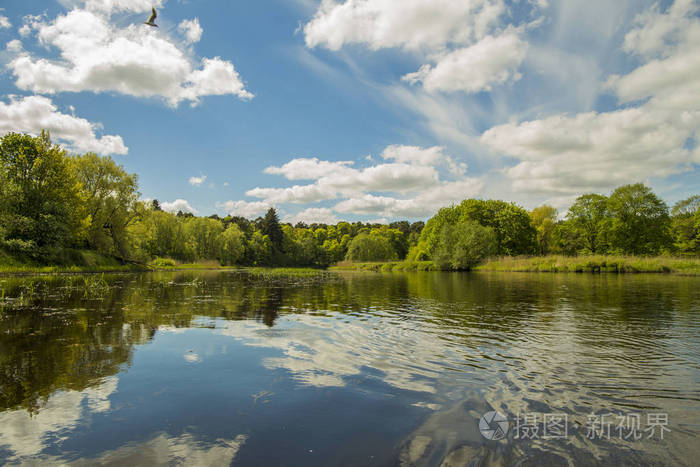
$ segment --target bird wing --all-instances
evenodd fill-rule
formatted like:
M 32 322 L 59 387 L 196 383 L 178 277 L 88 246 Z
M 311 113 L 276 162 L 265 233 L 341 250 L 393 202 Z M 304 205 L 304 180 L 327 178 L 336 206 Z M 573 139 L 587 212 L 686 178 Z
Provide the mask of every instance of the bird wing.
M 150 23 L 151 23 L 156 19 L 157 15 L 157 13 L 154 7 L 152 7 L 152 13 L 148 21 Z

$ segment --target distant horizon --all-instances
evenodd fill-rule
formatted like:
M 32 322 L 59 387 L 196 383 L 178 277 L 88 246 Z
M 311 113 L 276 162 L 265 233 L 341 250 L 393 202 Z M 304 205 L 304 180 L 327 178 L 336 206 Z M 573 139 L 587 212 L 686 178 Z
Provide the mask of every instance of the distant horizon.
M 669 205 L 700 192 L 700 144 L 700 4 L 694 0 L 617 2 L 528 0 L 524 2 L 495 0 L 390 2 L 373 0 L 244 2 L 149 0 L 46 0 L 30 2 L 7 0 L 0 10 L 0 135 L 12 131 L 34 134 L 48 128 L 54 141 L 74 153 L 92 152 L 110 156 L 130 173 L 138 174 L 142 200 L 158 199 L 162 206 L 205 217 L 233 215 L 255 220 L 274 205 L 283 223 L 307 223 L 425 221 L 440 208 L 471 198 L 511 201 L 529 210 L 547 203 L 563 214 L 577 196 L 588 193 L 608 194 L 624 184 L 644 183 Z M 156 28 L 145 25 L 153 5 L 157 10 Z

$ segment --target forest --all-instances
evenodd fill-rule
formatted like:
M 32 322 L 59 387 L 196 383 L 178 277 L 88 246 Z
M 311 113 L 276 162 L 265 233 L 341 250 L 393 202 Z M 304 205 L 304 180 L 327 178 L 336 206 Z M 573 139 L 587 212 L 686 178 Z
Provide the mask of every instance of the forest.
M 140 264 L 213 261 L 224 266 L 299 266 L 324 267 L 342 261 L 431 261 L 441 269 L 466 270 L 493 256 L 549 255 L 658 255 L 697 256 L 700 252 L 700 196 L 692 196 L 670 207 L 643 183 L 620 186 L 608 195 L 589 193 L 579 196 L 563 217 L 553 206 L 543 205 L 529 211 L 514 203 L 497 200 L 467 199 L 456 205 L 442 208 L 426 222 L 397 221 L 387 225 L 344 221 L 334 225 L 281 223 L 274 208 L 258 219 L 213 215 L 201 218 L 190 213 L 163 211 L 158 200 L 142 201 L 136 174 L 129 174 L 111 158 L 89 153 L 75 155 L 52 143 L 47 131 L 38 136 L 10 132 L 0 139 L 0 256 L 34 264 L 69 264 L 78 260 L 77 252 L 88 250 L 116 258 L 123 263 Z

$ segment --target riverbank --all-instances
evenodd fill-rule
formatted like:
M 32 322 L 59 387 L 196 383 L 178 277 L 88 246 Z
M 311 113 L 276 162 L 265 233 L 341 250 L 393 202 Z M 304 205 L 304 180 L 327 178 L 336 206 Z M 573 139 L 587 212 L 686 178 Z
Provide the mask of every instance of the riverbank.
M 400 261 L 378 262 L 357 262 L 343 261 L 329 267 L 329 270 L 356 270 L 373 271 L 377 272 L 382 271 L 388 272 L 393 271 L 436 271 L 440 269 L 431 261 Z
M 664 256 L 648 257 L 601 255 L 570 257 L 558 255 L 528 257 L 501 257 L 487 259 L 474 269 L 484 271 L 523 272 L 546 272 L 635 273 L 670 273 L 686 275 L 700 275 L 700 258 L 688 258 Z
M 668 273 L 684 275 L 700 275 L 700 258 L 684 258 L 664 256 L 648 257 L 601 255 L 570 257 L 557 255 L 548 256 L 520 257 L 501 257 L 489 258 L 476 267 L 474 271 L 527 272 L 626 273 Z M 431 261 L 421 261 L 361 262 L 355 263 L 346 261 L 338 263 L 329 269 L 334 270 L 398 271 L 432 271 L 440 269 Z

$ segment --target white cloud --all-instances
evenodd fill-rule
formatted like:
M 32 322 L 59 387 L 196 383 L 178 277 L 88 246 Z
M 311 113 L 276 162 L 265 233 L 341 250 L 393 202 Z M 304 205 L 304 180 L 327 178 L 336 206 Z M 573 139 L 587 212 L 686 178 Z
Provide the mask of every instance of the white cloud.
M 440 146 L 424 148 L 416 146 L 390 145 L 380 155 L 385 162 L 362 168 L 351 167 L 352 162 L 346 161 L 331 162 L 314 158 L 297 158 L 279 167 L 267 167 L 265 173 L 282 175 L 289 179 L 313 179 L 314 183 L 282 188 L 270 187 L 249 189 L 245 194 L 250 197 L 261 198 L 262 202 L 230 201 L 227 210 L 234 209 L 238 212 L 253 211 L 252 216 L 274 205 L 285 203 L 312 203 L 326 200 L 343 199 L 334 209 L 339 212 L 362 214 L 373 214 L 388 217 L 404 216 L 413 217 L 424 217 L 442 205 L 461 200 L 479 191 L 484 184 L 475 178 L 465 178 L 466 164 L 456 161 Z M 309 208 L 294 216 L 286 216 L 292 220 L 313 216 L 325 219 L 336 219 L 329 208 Z M 457 178 L 456 182 L 441 179 L 439 168 Z M 378 196 L 377 193 L 400 194 L 404 197 Z
M 50 99 L 40 96 L 30 96 L 24 97 L 10 96 L 9 103 L 0 101 L 0 134 L 12 131 L 38 134 L 45 129 L 50 131 L 52 138 L 67 145 L 69 149 L 78 152 L 95 152 L 101 154 L 127 154 L 128 149 L 124 144 L 121 136 L 111 135 L 103 135 L 98 137 L 96 133 L 101 129 L 101 125 L 78 117 L 60 112 Z
M 16 53 L 20 52 L 24 49 L 23 48 L 21 41 L 17 39 L 15 39 L 10 41 L 6 44 L 6 48 L 9 52 Z
M 171 202 L 161 202 L 160 205 L 163 211 L 174 213 L 177 213 L 178 211 L 187 212 L 194 214 L 198 213 L 189 203 L 187 200 L 181 199 L 177 199 Z
M 299 222 L 303 222 L 307 224 L 319 223 L 320 224 L 335 224 L 340 221 L 330 208 L 308 208 L 294 215 L 288 215 L 283 218 L 283 222 L 288 222 L 294 225 Z
M 31 34 L 31 27 L 27 24 L 25 24 L 18 29 L 18 33 L 21 37 L 25 37 Z
M 264 169 L 264 173 L 271 174 L 281 175 L 290 180 L 315 180 L 332 174 L 344 169 L 348 165 L 352 165 L 353 161 L 337 161 L 333 162 L 320 160 L 315 158 L 296 158 L 280 167 L 271 166 Z
M 6 16 L 2 15 L 0 15 L 0 29 L 8 29 L 12 27 L 12 25 L 8 18 Z
M 178 30 L 184 35 L 187 42 L 191 44 L 199 42 L 201 38 L 203 31 L 202 27 L 200 25 L 198 18 L 195 18 L 191 20 L 184 19 L 178 26 Z
M 647 108 L 632 108 L 606 113 L 584 113 L 573 116 L 559 115 L 519 124 L 513 123 L 497 126 L 485 132 L 482 138 L 483 143 L 497 152 L 518 158 L 522 162 L 506 170 L 516 190 L 559 193 L 563 194 L 605 190 L 620 184 L 645 180 L 649 177 L 665 177 L 683 170 L 690 161 L 689 152 L 682 147 L 698 120 L 698 116 L 686 123 L 681 116 L 668 113 L 651 111 Z
M 241 216 L 247 218 L 252 218 L 257 217 L 263 214 L 273 206 L 266 201 L 261 201 L 249 202 L 241 200 L 231 200 L 221 203 L 217 203 L 217 208 L 224 209 L 230 216 Z
M 172 107 L 185 100 L 196 106 L 202 96 L 231 94 L 248 100 L 254 96 L 247 91 L 233 64 L 218 57 L 202 59 L 199 65 L 193 62 L 186 51 L 164 32 L 133 23 L 125 28 L 118 28 L 111 20 L 111 14 L 116 11 L 143 11 L 151 8 L 149 3 L 134 0 L 110 1 L 86 1 L 83 9 L 77 8 L 48 22 L 34 17 L 28 20 L 36 31 L 40 43 L 59 52 L 60 59 L 47 59 L 22 52 L 8 64 L 19 88 L 39 93 L 76 92 L 87 91 L 98 92 L 116 92 L 131 96 L 164 98 Z
M 202 184 L 206 181 L 207 177 L 206 175 L 200 175 L 199 177 L 193 176 L 189 178 L 189 183 L 194 186 L 198 186 Z
M 334 206 L 334 210 L 338 212 L 365 215 L 376 215 L 391 218 L 420 218 L 433 216 L 439 208 L 460 202 L 465 199 L 476 196 L 482 189 L 484 184 L 483 180 L 478 178 L 469 178 L 460 181 L 440 183 L 428 190 L 422 192 L 413 198 L 403 199 L 384 196 L 376 196 L 372 194 L 367 194 L 342 201 Z
M 466 173 L 467 167 L 466 163 L 456 161 L 444 152 L 445 148 L 441 146 L 435 146 L 427 148 L 422 148 L 417 146 L 399 145 L 389 145 L 383 152 L 381 156 L 386 160 L 393 160 L 402 163 L 406 163 L 416 165 L 431 166 L 446 165 L 449 171 L 456 176 L 462 176 Z
M 521 75 L 516 71 L 525 57 L 527 44 L 514 30 L 499 36 L 487 36 L 475 44 L 469 47 L 458 49 L 438 58 L 435 66 L 423 65 L 419 71 L 405 75 L 402 79 L 411 83 L 422 82 L 425 89 L 430 92 L 437 91 L 462 91 L 473 93 L 484 91 L 491 91 L 493 84 L 501 84 L 519 79 Z
M 516 190 L 553 194 L 563 196 L 589 191 L 604 191 L 624 183 L 647 180 L 651 177 L 664 178 L 692 168 L 692 164 L 700 161 L 686 145 L 689 140 L 696 142 L 700 123 L 700 22 L 694 14 L 698 9 L 684 0 L 679 0 L 664 13 L 660 13 L 655 7 L 637 18 L 637 25 L 625 37 L 623 49 L 647 61 L 626 75 L 611 77 L 605 85 L 616 92 L 622 102 L 642 101 L 637 106 L 606 112 L 586 112 L 573 115 L 560 114 L 521 123 L 514 122 L 491 128 L 482 135 L 481 141 L 497 153 L 516 157 L 521 162 L 506 170 Z
M 108 14 L 119 12 L 144 13 L 150 12 L 151 7 L 161 8 L 167 0 L 59 0 L 59 3 L 70 9 L 77 8 L 81 8 L 92 11 Z
M 317 178 L 316 183 L 309 185 L 298 185 L 288 188 L 256 188 L 246 192 L 247 196 L 262 198 L 271 203 L 305 203 L 337 198 L 342 195 L 356 194 L 366 191 L 395 192 L 409 192 L 429 188 L 439 181 L 438 173 L 433 166 L 416 165 L 401 163 L 390 163 L 377 165 L 362 169 L 356 169 L 339 164 L 335 171 Z
M 391 0 L 348 0 L 342 3 L 332 0 L 323 0 L 312 20 L 304 26 L 305 41 L 308 47 L 323 46 L 335 51 L 345 45 L 353 43 L 363 44 L 374 50 L 391 47 L 400 47 L 408 49 L 440 48 L 449 43 L 466 43 L 485 36 L 506 9 L 502 0 L 405 0 L 398 2 Z

